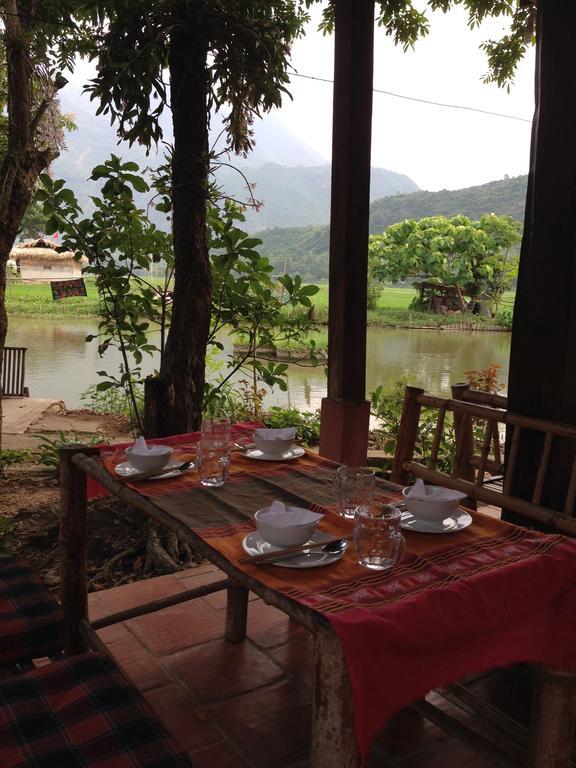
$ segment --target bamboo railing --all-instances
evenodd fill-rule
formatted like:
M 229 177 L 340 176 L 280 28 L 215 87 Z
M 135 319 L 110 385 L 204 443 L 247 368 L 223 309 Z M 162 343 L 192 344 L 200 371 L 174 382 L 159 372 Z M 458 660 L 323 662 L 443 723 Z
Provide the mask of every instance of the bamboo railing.
M 473 501 L 496 506 L 520 514 L 544 526 L 576 536 L 575 504 L 576 498 L 576 427 L 511 413 L 506 410 L 506 397 L 466 391 L 466 386 L 458 385 L 453 390 L 453 399 L 428 395 L 421 388 L 407 387 L 391 476 L 393 482 L 407 484 L 411 477 L 419 477 L 428 482 L 462 491 Z M 554 440 L 562 438 L 574 441 L 574 454 L 562 509 L 551 509 L 541 504 Z M 542 445 L 530 499 L 517 498 L 512 493 L 514 475 L 518 470 L 518 452 L 521 438 L 525 432 L 534 432 L 542 435 Z M 430 455 L 425 463 L 415 457 L 422 408 L 436 409 L 438 413 Z M 436 468 L 448 411 L 453 414 L 456 442 L 452 471 L 448 473 Z M 510 446 L 506 467 L 501 453 L 500 434 L 507 430 Z M 484 433 L 480 448 L 474 437 L 473 425 L 483 424 Z M 502 489 L 490 485 L 494 475 L 503 476 Z M 481 404 L 488 400 L 494 404 L 490 405 Z

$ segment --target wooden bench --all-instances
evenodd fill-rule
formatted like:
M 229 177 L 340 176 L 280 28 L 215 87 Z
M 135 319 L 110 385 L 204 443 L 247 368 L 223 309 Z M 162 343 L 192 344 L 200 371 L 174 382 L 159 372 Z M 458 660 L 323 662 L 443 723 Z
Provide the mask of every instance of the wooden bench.
M 429 395 L 419 388 L 407 387 L 391 475 L 391 481 L 406 485 L 414 476 L 438 485 L 464 491 L 472 502 L 496 506 L 516 514 L 546 528 L 576 536 L 575 502 L 576 498 L 576 427 L 510 413 L 506 408 L 506 399 L 499 395 L 476 394 L 465 387 L 454 393 L 451 399 Z M 553 446 L 555 440 L 569 440 L 573 448 L 573 459 L 561 509 L 550 509 L 542 503 L 543 491 Z M 514 476 L 518 469 L 518 449 L 523 433 L 532 433 L 539 436 L 541 448 L 530 499 L 517 498 L 512 492 Z M 417 453 L 423 409 L 430 409 L 434 414 L 435 422 L 429 455 L 424 458 Z M 450 469 L 438 467 L 440 449 L 449 424 L 453 424 L 455 439 Z M 503 448 L 505 436 L 509 443 L 508 457 L 505 465 Z M 484 404 L 488 399 L 492 404 Z
M 193 768 L 192 762 L 169 734 L 140 694 L 126 679 L 111 659 L 103 653 L 90 653 L 59 660 L 34 670 L 0 680 L 0 765 L 4 768 L 37 768 L 42 765 L 58 768 L 100 768 L 104 766 L 121 768 Z
M 2 347 L 0 350 L 0 396 L 5 397 L 28 397 L 29 393 L 28 389 L 25 385 L 25 365 L 26 347 Z
M 0 682 L 0 767 L 5 768 L 37 768 L 43 766 L 98 768 L 104 765 L 124 768 L 194 768 L 191 761 L 169 734 L 140 694 L 126 679 L 107 653 L 101 651 L 63 657 L 64 631 L 64 615 L 59 603 L 47 589 L 38 575 L 21 558 L 3 555 L 0 559 L 0 665 L 3 673 Z M 57 657 L 50 663 L 36 667 L 32 661 L 46 656 Z M 93 631 L 90 636 L 95 648 L 104 648 Z

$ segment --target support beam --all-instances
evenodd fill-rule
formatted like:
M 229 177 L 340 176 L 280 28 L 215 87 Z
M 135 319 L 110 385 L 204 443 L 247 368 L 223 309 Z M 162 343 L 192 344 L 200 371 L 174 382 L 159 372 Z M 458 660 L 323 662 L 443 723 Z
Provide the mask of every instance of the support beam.
M 368 242 L 374 31 L 374 0 L 335 0 L 335 53 L 330 244 L 329 293 L 328 386 L 328 396 L 322 401 L 320 448 L 321 455 L 350 464 L 362 464 L 366 462 L 370 405 L 366 401 L 366 335 Z
M 558 0 L 552 3 L 538 2 L 536 81 L 536 108 L 533 130 L 527 201 L 512 333 L 508 397 L 508 407 L 511 412 L 576 425 L 576 289 L 576 195 L 573 188 L 576 175 L 576 104 L 571 97 L 576 81 L 576 4 L 571 0 Z M 567 485 L 573 454 L 569 447 L 560 442 L 553 449 L 543 489 L 542 505 L 561 509 L 564 500 L 561 496 Z M 517 459 L 524 471 L 517 473 L 510 493 L 529 500 L 537 471 L 541 441 L 528 433 L 522 436 Z M 506 514 L 506 519 L 522 522 L 513 516 Z

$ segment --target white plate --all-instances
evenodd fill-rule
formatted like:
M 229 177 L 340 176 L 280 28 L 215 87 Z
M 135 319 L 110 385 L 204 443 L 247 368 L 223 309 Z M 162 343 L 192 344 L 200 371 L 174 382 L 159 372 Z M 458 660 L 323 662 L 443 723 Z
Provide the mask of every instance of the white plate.
M 269 564 L 287 568 L 310 568 L 322 566 L 335 562 L 343 556 L 344 550 L 337 553 L 331 553 L 325 552 L 320 549 L 296 555 L 284 560 L 279 560 Z M 270 552 L 279 551 L 281 548 L 275 546 L 265 541 L 257 530 L 244 538 L 242 545 L 247 554 L 253 556 Z M 310 541 L 317 542 L 333 538 L 332 535 L 320 531 L 316 531 Z
M 161 470 L 159 470 L 159 474 L 146 478 L 148 480 L 155 480 L 166 479 L 183 474 L 193 468 L 193 466 L 183 472 L 177 468 L 184 462 L 170 462 Z M 124 478 L 128 478 L 132 476 L 136 477 L 143 473 L 139 470 L 135 469 L 129 462 L 122 462 L 115 467 L 115 471 L 117 475 Z M 173 466 L 173 471 L 167 471 Z
M 248 458 L 259 460 L 274 461 L 285 461 L 294 459 L 302 456 L 305 454 L 305 450 L 298 446 L 295 447 L 277 456 L 268 455 L 257 449 L 248 449 L 245 454 Z
M 416 519 L 411 512 L 406 511 L 402 512 L 401 521 L 401 526 L 403 529 L 426 533 L 453 533 L 468 527 L 472 522 L 472 516 L 463 510 L 459 510 L 451 516 L 438 523 L 429 523 Z

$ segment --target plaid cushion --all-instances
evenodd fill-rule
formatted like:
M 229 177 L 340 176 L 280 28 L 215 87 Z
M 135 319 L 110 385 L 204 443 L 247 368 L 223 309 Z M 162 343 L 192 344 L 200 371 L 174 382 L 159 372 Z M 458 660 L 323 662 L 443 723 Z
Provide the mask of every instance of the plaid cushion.
M 31 658 L 37 658 L 55 653 L 62 648 L 63 626 L 63 613 L 57 600 L 48 590 L 39 576 L 20 559 L 13 556 L 0 556 L 0 665 Z
M 10 768 L 192 768 L 191 762 L 167 733 L 138 692 L 127 682 L 111 659 L 99 652 L 57 661 L 39 669 L 0 681 L 0 767 Z

